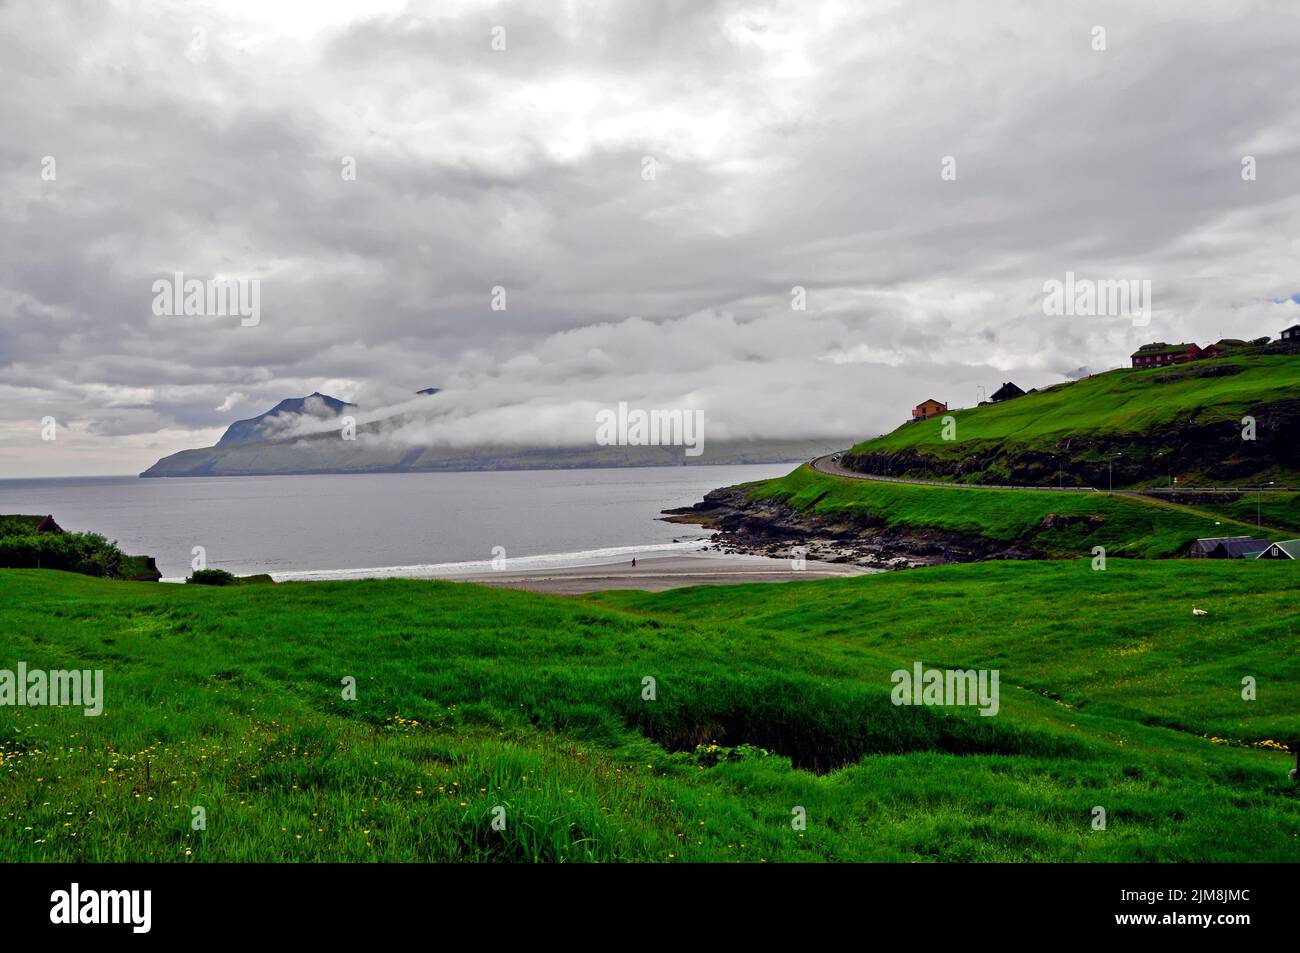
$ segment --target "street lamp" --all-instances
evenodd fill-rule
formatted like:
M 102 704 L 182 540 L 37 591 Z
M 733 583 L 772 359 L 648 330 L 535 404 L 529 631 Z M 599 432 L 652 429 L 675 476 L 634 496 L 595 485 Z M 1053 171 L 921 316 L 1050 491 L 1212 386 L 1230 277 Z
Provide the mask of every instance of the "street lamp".
M 1268 483 L 1258 486 L 1257 487 L 1257 530 L 1261 525 L 1261 514 L 1260 510 L 1262 495 L 1262 486 L 1271 486 L 1275 484 L 1275 481 L 1269 481 Z
M 1108 458 L 1108 492 L 1113 493 L 1113 459 L 1119 456 L 1122 456 L 1122 452 L 1117 452 Z
M 1157 453 L 1157 457 L 1161 457 L 1165 458 L 1167 466 L 1167 475 L 1169 479 L 1170 488 L 1172 489 L 1174 484 L 1174 480 L 1172 476 L 1172 461 L 1169 455 L 1172 448 L 1167 447 Z

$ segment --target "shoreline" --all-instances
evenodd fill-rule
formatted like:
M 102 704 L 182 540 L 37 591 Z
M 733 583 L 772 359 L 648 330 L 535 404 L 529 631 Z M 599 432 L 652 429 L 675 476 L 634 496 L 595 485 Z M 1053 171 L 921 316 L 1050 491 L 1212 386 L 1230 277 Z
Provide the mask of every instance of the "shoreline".
M 638 558 L 635 568 L 629 560 L 585 566 L 518 571 L 506 570 L 443 578 L 447 581 L 469 582 L 487 586 L 566 595 L 612 590 L 638 590 L 657 592 L 691 586 L 781 582 L 852 577 L 881 571 L 854 565 L 829 563 L 807 560 L 803 569 L 795 569 L 791 560 L 751 555 L 707 555 L 702 553 Z
M 953 561 L 977 561 L 991 554 L 978 551 L 980 541 L 948 533 L 890 531 L 883 528 L 852 527 L 799 513 L 786 504 L 748 500 L 743 485 L 718 488 L 707 493 L 702 501 L 689 506 L 663 510 L 658 518 L 667 523 L 698 526 L 711 531 L 710 548 L 722 554 L 788 559 L 801 551 L 809 562 L 853 566 L 863 571 L 876 572 L 925 567 Z M 965 558 L 952 558 L 954 551 Z
M 394 579 L 459 582 L 556 594 L 574 594 L 617 589 L 637 589 L 654 592 L 689 586 L 778 582 L 858 576 L 884 570 L 847 563 L 806 558 L 798 570 L 790 557 L 724 551 L 709 537 L 671 544 L 621 547 L 587 553 L 518 557 L 505 560 L 500 568 L 493 568 L 490 561 L 266 573 L 277 584 Z M 162 578 L 164 584 L 185 584 L 185 577 Z

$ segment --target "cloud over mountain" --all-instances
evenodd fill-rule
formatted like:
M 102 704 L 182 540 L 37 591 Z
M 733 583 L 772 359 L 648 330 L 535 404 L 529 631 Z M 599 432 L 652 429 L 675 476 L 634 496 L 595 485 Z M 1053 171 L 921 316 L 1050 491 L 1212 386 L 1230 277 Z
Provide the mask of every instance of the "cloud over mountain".
M 1300 209 L 1300 66 L 1292 53 L 1300 14 L 1281 3 L 1077 4 L 1050 9 L 1018 0 L 952 5 L 749 2 L 497 3 L 29 3 L 0 6 L 0 222 L 0 475 L 137 471 L 165 452 L 212 443 L 228 423 L 316 390 L 372 408 L 398 408 L 429 384 L 447 388 L 415 438 L 480 443 L 542 434 L 556 442 L 587 439 L 593 410 L 620 402 L 704 408 L 711 436 L 868 435 L 894 426 L 920 396 L 974 404 L 977 390 L 1011 378 L 1026 388 L 1117 365 L 1142 341 L 1258 337 L 1297 322 L 1294 222 Z M 1151 280 L 1155 309 L 1146 328 L 1117 317 L 1045 317 L 1042 284 L 1065 274 Z M 152 282 L 173 275 L 260 279 L 262 320 L 154 315 Z M 41 418 L 60 421 L 58 441 L 40 441 Z M 806 289 L 806 310 L 792 308 L 794 287 Z M 941 178 L 944 157 L 953 157 L 956 179 Z M 1094 49 L 1094 27 L 1105 27 L 1106 49 Z

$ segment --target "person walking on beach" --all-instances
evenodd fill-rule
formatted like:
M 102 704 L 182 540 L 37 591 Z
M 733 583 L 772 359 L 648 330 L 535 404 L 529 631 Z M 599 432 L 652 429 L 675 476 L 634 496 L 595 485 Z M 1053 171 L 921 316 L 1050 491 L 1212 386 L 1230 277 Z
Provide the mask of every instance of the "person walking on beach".
M 631 564 L 634 569 L 636 566 L 636 561 L 635 557 L 631 560 Z

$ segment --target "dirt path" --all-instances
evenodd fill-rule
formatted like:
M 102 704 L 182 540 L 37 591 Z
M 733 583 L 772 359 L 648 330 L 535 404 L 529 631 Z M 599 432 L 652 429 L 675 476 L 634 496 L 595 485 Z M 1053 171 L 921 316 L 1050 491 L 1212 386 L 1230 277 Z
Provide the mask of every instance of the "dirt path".
M 1121 495 L 1139 500 L 1150 505 L 1183 512 L 1220 523 L 1243 527 L 1255 533 L 1269 533 L 1290 539 L 1289 531 L 1265 525 L 1252 524 L 1210 511 L 1158 498 L 1134 491 L 1116 491 L 1116 495 Z

